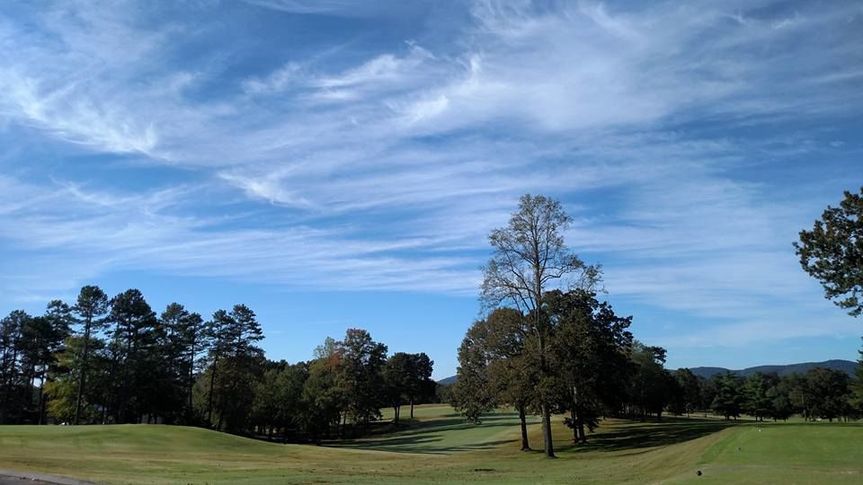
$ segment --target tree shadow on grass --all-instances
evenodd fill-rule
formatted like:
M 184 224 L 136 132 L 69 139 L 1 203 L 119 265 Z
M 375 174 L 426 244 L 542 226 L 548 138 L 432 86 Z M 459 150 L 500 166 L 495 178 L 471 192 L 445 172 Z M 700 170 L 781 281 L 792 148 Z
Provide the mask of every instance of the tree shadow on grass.
M 514 442 L 511 440 L 485 441 L 479 440 L 475 443 L 446 444 L 445 434 L 454 431 L 461 431 L 479 428 L 493 428 L 516 427 L 518 422 L 514 418 L 514 414 L 501 413 L 493 415 L 484 416 L 481 424 L 467 423 L 462 417 L 425 420 L 411 423 L 410 427 L 385 435 L 331 443 L 328 445 L 341 447 L 407 453 L 447 454 L 453 452 L 482 450 L 496 447 L 502 444 Z
M 466 443 L 458 445 L 444 445 L 444 436 L 440 433 L 424 434 L 377 440 L 364 440 L 339 444 L 338 447 L 402 453 L 437 454 L 448 454 L 459 452 L 484 450 L 495 448 L 503 444 L 512 443 L 514 440 L 501 440 L 472 443 Z
M 626 424 L 616 427 L 611 430 L 588 435 L 588 443 L 575 445 L 570 442 L 560 447 L 560 451 L 573 452 L 606 451 L 615 451 L 645 449 L 674 444 L 692 440 L 718 432 L 731 426 L 735 426 L 734 422 L 718 421 L 700 421 L 686 420 L 655 423 Z
M 388 434 L 330 443 L 329 446 L 403 453 L 448 454 L 456 452 L 486 450 L 506 444 L 516 443 L 516 438 L 506 440 L 484 441 L 479 437 L 475 443 L 448 444 L 447 433 L 480 428 L 517 428 L 518 422 L 516 413 L 499 413 L 485 416 L 479 425 L 465 422 L 462 417 L 450 417 L 412 422 L 407 427 Z M 671 419 L 658 423 L 625 422 L 607 427 L 607 431 L 600 428 L 600 432 L 588 435 L 588 443 L 575 445 L 568 441 L 556 440 L 557 451 L 565 454 L 598 451 L 648 451 L 653 448 L 689 441 L 718 432 L 737 423 L 717 420 Z

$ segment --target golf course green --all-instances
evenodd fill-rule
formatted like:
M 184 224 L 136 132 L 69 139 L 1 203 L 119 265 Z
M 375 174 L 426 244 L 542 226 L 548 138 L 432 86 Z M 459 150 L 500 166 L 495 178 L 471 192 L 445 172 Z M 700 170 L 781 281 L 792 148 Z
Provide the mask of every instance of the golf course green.
M 40 472 L 104 483 L 424 483 L 455 482 L 542 483 L 863 483 L 863 424 L 726 422 L 718 419 L 667 419 L 660 423 L 606 420 L 586 445 L 570 446 L 568 429 L 557 420 L 555 426 L 559 459 L 545 459 L 541 452 L 520 452 L 516 415 L 505 412 L 490 415 L 479 425 L 467 424 L 446 405 L 418 406 L 415 420 L 397 432 L 323 446 L 275 444 L 196 428 L 153 425 L 67 426 L 0 426 L 0 469 L 27 472 Z M 541 448 L 539 426 L 534 422 L 530 427 L 533 447 Z

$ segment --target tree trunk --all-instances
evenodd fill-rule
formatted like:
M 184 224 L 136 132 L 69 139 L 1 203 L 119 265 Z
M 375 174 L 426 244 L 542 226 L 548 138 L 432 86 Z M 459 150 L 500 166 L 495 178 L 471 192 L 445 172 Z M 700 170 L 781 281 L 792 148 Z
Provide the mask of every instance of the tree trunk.
M 346 436 L 346 432 L 347 420 L 348 412 L 349 411 L 345 410 L 342 416 L 342 420 L 340 436 L 343 438 Z
M 7 381 L 5 396 L 5 403 L 4 407 L 8 413 L 11 408 L 11 404 L 16 376 L 16 363 L 18 359 L 18 350 L 21 338 L 19 335 L 18 339 L 12 342 L 12 348 L 13 350 L 11 358 L 11 363 Z M 14 421 L 9 420 L 9 424 Z
M 545 396 L 540 395 L 542 400 L 540 408 L 542 417 L 542 426 L 545 456 L 549 458 L 555 458 L 551 425 L 551 413 L 547 403 L 545 401 Z M 537 328 L 539 335 L 540 369 L 540 375 L 545 376 L 547 372 L 547 365 L 545 353 L 545 342 L 541 327 L 542 324 L 538 306 L 536 310 Z M 537 300 L 538 305 L 540 300 Z
M 47 373 L 44 369 L 40 379 L 40 383 L 38 397 L 38 419 L 37 423 L 40 425 L 44 424 L 44 384 L 46 377 Z
M 212 427 L 213 398 L 214 396 L 214 386 L 216 373 L 217 363 L 217 359 L 214 359 L 212 366 L 210 383 L 210 387 L 208 395 L 208 412 L 207 423 L 208 427 Z
M 413 420 L 414 418 L 414 401 L 413 397 L 411 397 L 410 402 L 410 419 Z
M 545 449 L 544 449 L 546 457 L 550 458 L 554 458 L 556 457 L 554 452 L 553 441 L 551 426 L 551 414 L 547 404 L 542 402 L 541 410 L 543 425 L 543 436 Z
M 121 365 L 121 385 L 118 399 L 116 423 L 123 423 L 128 422 L 130 413 L 128 408 L 130 391 L 129 374 L 129 369 L 130 365 L 136 365 L 135 358 L 132 351 L 132 338 L 131 334 L 127 339 L 126 346 L 125 360 Z M 140 422 L 140 416 L 137 416 L 132 420 Z M 131 333 L 131 329 L 128 331 Z
M 194 341 L 191 346 L 190 352 L 190 356 L 188 380 L 187 390 L 188 408 L 187 424 L 191 424 L 192 418 L 194 414 L 193 409 L 193 397 L 194 375 L 195 347 Z
M 523 405 L 518 407 L 518 411 L 519 415 L 521 432 L 521 438 L 522 442 L 521 447 L 521 451 L 530 451 L 527 429 L 525 410 L 525 408 Z
M 538 335 L 538 343 L 540 358 L 540 379 L 544 378 L 548 372 L 548 366 L 545 353 L 546 349 L 545 335 L 541 312 L 543 294 L 542 279 L 543 270 L 540 258 L 539 240 L 534 231 L 533 238 L 533 253 L 535 258 L 532 262 L 534 279 L 533 284 L 533 298 L 535 306 L 534 311 L 535 324 Z M 545 402 L 547 397 L 541 394 L 541 411 L 543 426 L 544 449 L 546 457 L 551 458 L 555 458 L 551 425 L 551 413 L 548 404 Z
M 80 372 L 77 393 L 74 420 L 73 424 L 77 425 L 80 424 L 80 418 L 82 405 L 82 401 L 85 384 L 88 353 L 89 347 L 90 330 L 91 322 L 88 317 L 85 327 L 84 344 L 82 354 L 82 359 L 80 365 Z
M 578 427 L 579 423 L 579 414 L 577 410 L 578 406 L 578 390 L 576 385 L 572 385 L 572 394 L 573 400 L 571 412 L 571 421 L 573 432 L 573 444 L 577 444 L 579 441 L 579 431 Z

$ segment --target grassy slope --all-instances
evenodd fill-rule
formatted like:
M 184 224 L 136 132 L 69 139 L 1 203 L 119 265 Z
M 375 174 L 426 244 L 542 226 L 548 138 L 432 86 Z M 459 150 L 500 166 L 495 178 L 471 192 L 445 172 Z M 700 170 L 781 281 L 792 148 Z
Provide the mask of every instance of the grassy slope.
M 670 481 L 696 481 L 695 469 L 705 471 L 699 482 L 768 482 L 808 483 L 834 481 L 860 482 L 863 470 L 863 427 L 820 423 L 813 425 L 766 425 L 760 433 L 754 425 L 730 427 L 719 421 L 668 421 L 662 424 L 608 422 L 586 447 L 568 447 L 568 429 L 556 426 L 560 459 L 547 461 L 539 452 L 527 453 L 518 452 L 518 431 L 514 415 L 503 413 L 490 417 L 480 427 L 466 426 L 446 407 L 422 407 L 417 409 L 418 425 L 405 431 L 331 447 L 271 444 L 192 428 L 158 426 L 0 427 L 0 468 L 38 471 L 113 483 L 284 483 L 299 482 L 374 483 L 393 482 L 430 483 L 444 481 L 542 482 L 635 483 Z M 540 447 L 538 425 L 531 425 L 532 445 Z
M 797 424 L 771 424 L 763 426 L 750 425 L 737 428 L 709 449 L 701 459 L 699 469 L 703 470 L 702 482 L 710 483 L 783 483 L 787 484 L 804 483 L 820 484 L 825 483 L 863 483 L 863 426 L 856 424 L 801 423 Z

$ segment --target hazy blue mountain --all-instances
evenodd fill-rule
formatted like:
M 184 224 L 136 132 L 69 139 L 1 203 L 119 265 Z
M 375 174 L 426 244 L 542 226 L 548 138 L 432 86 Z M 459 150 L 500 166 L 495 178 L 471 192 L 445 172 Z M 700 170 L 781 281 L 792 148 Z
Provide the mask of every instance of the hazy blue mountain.
M 856 362 L 847 360 L 834 359 L 821 362 L 811 362 L 781 365 L 766 365 L 751 367 L 739 370 L 733 370 L 720 367 L 695 367 L 690 369 L 695 375 L 708 379 L 713 376 L 728 371 L 740 376 L 747 377 L 757 372 L 766 373 L 775 373 L 780 376 L 784 376 L 794 374 L 803 374 L 813 368 L 820 367 L 842 371 L 850 375 L 854 374 L 857 364 Z M 440 384 L 445 385 L 450 385 L 456 382 L 458 376 L 452 376 L 436 381 Z
M 775 373 L 780 376 L 784 376 L 794 374 L 802 374 L 814 368 L 821 367 L 845 372 L 852 376 L 858 363 L 852 361 L 835 359 L 821 362 L 811 362 L 782 365 L 766 365 L 751 367 L 740 370 L 734 370 L 718 367 L 697 367 L 689 369 L 695 374 L 700 377 L 709 378 L 714 375 L 728 371 L 741 376 L 746 377 L 757 372 L 765 373 Z
M 452 375 L 454 376 L 447 377 L 436 382 L 439 384 L 444 385 L 450 385 L 455 383 L 457 379 L 457 375 Z

